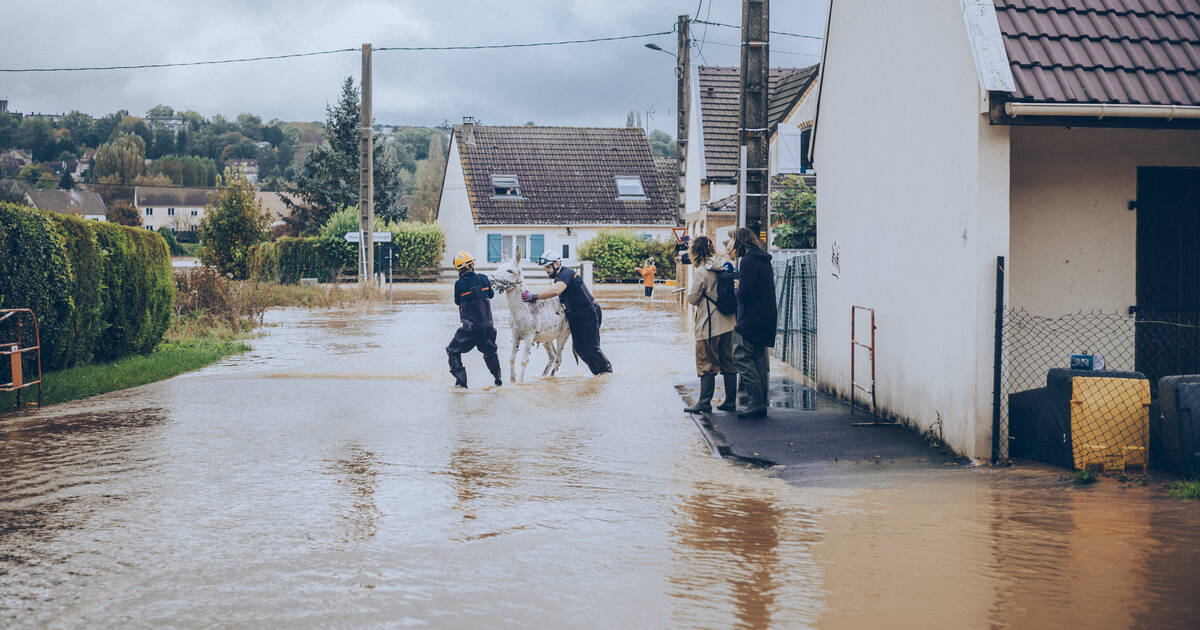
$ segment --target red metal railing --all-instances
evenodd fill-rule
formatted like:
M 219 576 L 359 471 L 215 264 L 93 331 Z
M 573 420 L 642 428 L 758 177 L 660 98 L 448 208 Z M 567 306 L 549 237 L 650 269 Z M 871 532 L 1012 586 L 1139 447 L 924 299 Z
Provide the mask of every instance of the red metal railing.
M 11 321 L 15 330 L 14 339 L 10 341 L 0 336 L 0 357 L 7 356 L 11 372 L 11 380 L 7 383 L 0 383 L 0 391 L 15 391 L 17 395 L 17 408 L 22 407 L 22 389 L 36 385 L 38 390 L 37 403 L 40 408 L 42 401 L 42 366 L 40 348 L 40 331 L 36 316 L 31 309 L 0 309 L 0 324 Z M 24 354 L 35 353 L 37 377 L 33 380 L 25 380 Z M 21 315 L 26 313 L 33 326 L 33 346 L 22 346 L 25 336 L 24 331 L 25 324 Z
M 861 391 L 871 396 L 871 410 L 874 422 L 869 424 L 878 423 L 876 395 L 875 348 L 876 344 L 875 331 L 876 333 L 875 312 L 873 308 L 858 306 L 851 306 L 851 374 L 852 388 L 850 394 L 851 416 L 855 410 L 856 390 Z M 858 382 L 856 368 L 856 357 L 858 348 L 863 348 L 869 351 L 870 361 L 870 385 L 869 390 L 865 385 Z M 856 332 L 856 316 L 858 311 L 868 312 L 870 316 L 870 344 L 868 345 L 859 341 Z

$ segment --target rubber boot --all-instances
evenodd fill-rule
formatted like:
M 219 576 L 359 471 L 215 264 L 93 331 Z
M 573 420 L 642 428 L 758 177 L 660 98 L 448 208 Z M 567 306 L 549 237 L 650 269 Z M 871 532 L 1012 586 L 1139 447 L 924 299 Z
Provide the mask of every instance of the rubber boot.
M 716 379 L 715 375 L 707 375 L 700 377 L 700 389 L 699 396 L 694 405 L 685 408 L 684 411 L 690 413 L 709 413 L 712 411 L 711 402 L 714 392 Z
M 719 410 L 729 412 L 736 411 L 737 393 L 737 374 L 723 374 L 725 398 L 724 402 L 716 408 Z
M 455 379 L 455 387 L 467 388 L 467 374 L 465 368 L 454 368 L 450 370 Z
M 502 386 L 502 372 L 497 354 L 484 355 L 485 363 L 494 378 L 494 386 Z
M 767 410 L 765 402 L 764 390 L 760 387 L 748 387 L 747 392 L 748 404 L 746 409 L 737 413 L 738 418 L 749 419 L 765 418 L 767 415 Z

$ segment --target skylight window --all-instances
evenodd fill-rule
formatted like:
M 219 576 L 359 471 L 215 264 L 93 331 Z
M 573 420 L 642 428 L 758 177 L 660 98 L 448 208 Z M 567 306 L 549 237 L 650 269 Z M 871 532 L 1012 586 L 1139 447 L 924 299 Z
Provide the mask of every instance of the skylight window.
M 517 176 L 513 175 L 491 175 L 492 184 L 493 184 L 495 197 L 520 197 L 520 190 Z
M 616 183 L 619 198 L 644 198 L 645 194 L 641 178 L 637 176 L 618 176 L 614 178 Z

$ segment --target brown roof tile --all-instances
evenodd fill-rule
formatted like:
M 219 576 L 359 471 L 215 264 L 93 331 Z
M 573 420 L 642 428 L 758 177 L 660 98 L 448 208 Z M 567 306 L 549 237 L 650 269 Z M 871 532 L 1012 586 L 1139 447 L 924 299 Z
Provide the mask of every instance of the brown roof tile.
M 32 190 L 28 195 L 34 206 L 39 209 L 63 214 L 82 215 L 106 215 L 106 206 L 98 193 L 92 191 L 72 190 Z
M 149 186 L 137 186 L 135 190 L 134 205 L 139 208 L 150 207 L 203 207 L 208 204 L 210 196 L 218 192 L 218 188 L 196 187 Z
M 698 74 L 701 118 L 706 170 L 704 177 L 710 179 L 735 179 L 737 175 L 739 142 L 737 136 L 740 96 L 739 91 L 740 69 L 735 67 L 698 66 Z M 769 78 L 769 92 L 772 96 L 780 79 L 786 75 L 796 72 L 797 68 L 771 68 Z
M 1054 103 L 1101 103 L 1167 105 L 1200 105 L 1200 0 L 994 0 L 1017 89 L 1012 98 L 1018 101 Z
M 464 142 L 464 126 L 457 125 L 455 135 L 476 224 L 676 224 L 675 208 L 665 203 L 660 181 L 644 132 L 637 128 L 511 127 L 472 125 L 473 143 Z M 644 199 L 617 199 L 616 176 L 640 176 L 646 195 Z M 515 175 L 518 179 L 520 197 L 496 197 L 491 175 Z
M 675 158 L 655 156 L 654 161 L 660 187 L 664 200 L 668 207 L 674 208 L 678 206 L 678 193 L 679 183 L 678 160 Z
M 818 73 L 819 66 L 813 65 L 781 76 L 770 95 L 768 118 L 770 128 L 775 129 L 791 111 L 815 79 Z

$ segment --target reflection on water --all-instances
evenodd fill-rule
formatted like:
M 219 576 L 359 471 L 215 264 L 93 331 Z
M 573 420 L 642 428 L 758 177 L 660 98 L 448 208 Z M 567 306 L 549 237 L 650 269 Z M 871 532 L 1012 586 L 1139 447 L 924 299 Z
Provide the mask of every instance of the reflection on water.
M 597 290 L 606 310 L 602 343 L 617 373 L 595 379 L 569 357 L 559 377 L 463 392 L 452 389 L 443 348 L 459 323 L 446 286 L 397 289 L 396 303 L 342 310 L 276 312 L 252 353 L 164 382 L 0 420 L 0 626 L 297 626 L 849 628 L 874 627 L 1193 627 L 1200 574 L 1200 504 L 1165 501 L 1161 489 L 1106 482 L 1082 491 L 1036 468 L 929 473 L 885 490 L 791 487 L 763 472 L 710 457 L 671 385 L 695 378 L 687 320 L 666 300 L 644 301 L 629 287 Z M 810 409 L 826 403 L 810 391 L 787 382 L 775 397 L 782 405 Z M 502 349 L 508 342 L 506 305 L 496 308 Z M 473 377 L 487 373 L 479 354 L 464 356 Z

